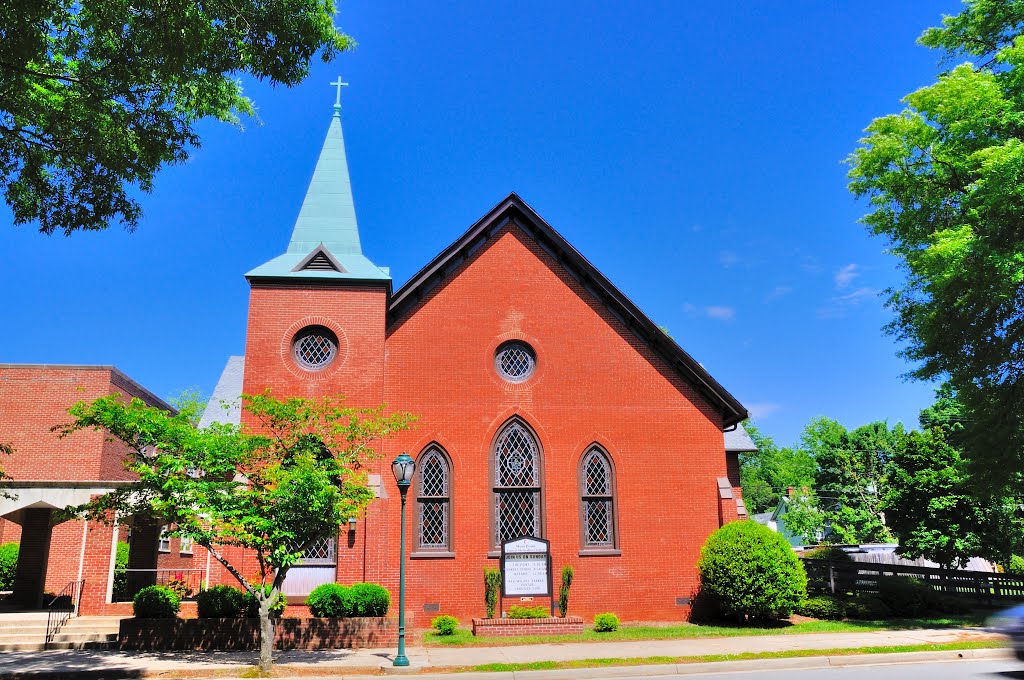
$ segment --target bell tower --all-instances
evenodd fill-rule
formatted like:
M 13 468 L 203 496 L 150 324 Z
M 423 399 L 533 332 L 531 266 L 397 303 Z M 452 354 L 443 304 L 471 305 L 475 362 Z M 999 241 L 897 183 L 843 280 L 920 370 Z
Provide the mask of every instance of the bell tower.
M 375 266 L 362 252 L 341 124 L 341 87 L 346 84 L 339 79 L 331 85 L 337 86 L 337 96 L 327 134 L 285 253 L 246 273 L 250 292 L 243 391 L 251 394 L 270 388 L 276 396 L 316 397 L 343 394 L 351 406 L 373 406 L 382 402 L 386 310 L 392 282 L 387 269 Z

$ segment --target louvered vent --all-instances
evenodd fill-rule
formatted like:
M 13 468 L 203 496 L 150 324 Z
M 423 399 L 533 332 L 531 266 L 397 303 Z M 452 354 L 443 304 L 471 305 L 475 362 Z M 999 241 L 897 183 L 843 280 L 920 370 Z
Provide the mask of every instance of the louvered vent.
M 309 260 L 303 268 L 303 270 L 326 271 L 338 271 L 338 269 L 323 252 L 319 252 L 314 257 Z

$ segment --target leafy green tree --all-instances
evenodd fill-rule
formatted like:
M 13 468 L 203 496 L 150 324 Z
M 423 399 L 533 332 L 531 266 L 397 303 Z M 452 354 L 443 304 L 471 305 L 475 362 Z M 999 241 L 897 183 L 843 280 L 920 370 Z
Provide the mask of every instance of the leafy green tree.
M 137 398 L 127 401 L 119 395 L 104 396 L 90 403 L 79 402 L 69 410 L 75 421 L 63 428 L 64 435 L 83 429 L 102 429 L 128 445 L 131 452 L 127 466 L 138 480 L 74 510 L 103 520 L 140 514 L 154 516 L 171 526 L 170 535 L 186 537 L 207 549 L 258 603 L 260 626 L 259 666 L 265 670 L 271 667 L 275 624 L 270 611 L 291 566 L 316 542 L 335 536 L 342 522 L 359 515 L 373 497 L 361 465 L 376 455 L 370 444 L 408 426 L 411 417 L 405 413 L 385 414 L 383 407 L 362 410 L 345 406 L 340 398 L 278 400 L 268 393 L 242 396 L 243 421 L 255 423 L 255 427 L 219 424 L 196 428 L 200 410 L 193 401 L 173 413 L 150 407 Z M 255 558 L 259 573 L 255 577 L 247 571 L 229 547 L 242 548 Z
M 801 438 L 802 447 L 811 452 L 817 465 L 815 476 L 815 490 L 823 521 L 831 534 L 831 541 L 841 543 L 886 542 L 892 540 L 892 534 L 885 525 L 881 511 L 881 491 L 885 466 L 893 454 L 904 431 L 899 423 L 891 430 L 885 422 L 875 422 L 849 431 L 836 421 L 822 417 L 814 419 L 806 426 Z
M 744 452 L 740 454 L 740 475 L 744 501 L 751 513 L 766 512 L 776 507 L 782 494 L 790 487 L 798 489 L 809 488 L 813 485 L 815 465 L 813 458 L 809 452 L 803 449 L 777 446 L 772 437 L 764 433 L 748 420 L 744 427 L 757 447 L 756 452 Z
M 921 379 L 948 379 L 964 406 L 966 451 L 982 481 L 992 488 L 1022 487 L 1021 475 L 1006 472 L 1024 470 L 1024 238 L 1020 238 L 1024 214 L 1024 4 L 1020 0 L 965 0 L 964 11 L 925 31 L 918 43 L 944 52 L 946 63 L 969 59 L 940 73 L 936 82 L 906 96 L 904 111 L 873 120 L 856 150 L 848 157 L 851 192 L 869 200 L 870 210 L 862 220 L 873 234 L 886 238 L 888 250 L 898 257 L 907 278 L 889 293 L 888 305 L 896 315 L 887 330 L 906 344 L 902 354 L 916 364 L 911 375 Z
M 983 557 L 1003 561 L 1021 544 L 1021 527 L 1012 498 L 978 496 L 960 449 L 955 444 L 963 433 L 962 407 L 948 385 L 937 390 L 937 401 L 920 413 L 921 431 L 907 433 L 889 463 L 886 476 L 886 490 L 882 505 L 888 523 L 900 541 L 899 553 L 911 558 L 923 557 L 948 567 L 963 567 L 971 557 Z
M 0 182 L 17 224 L 37 221 L 42 232 L 104 229 L 116 221 L 133 231 L 142 212 L 133 194 L 151 191 L 155 174 L 165 165 L 183 163 L 200 141 L 195 125 L 205 117 L 237 123 L 240 115 L 252 115 L 253 103 L 243 95 L 238 77 L 244 74 L 275 85 L 294 86 L 308 74 L 311 60 L 319 54 L 326 62 L 354 43 L 334 27 L 334 0 L 235 0 L 231 2 L 166 2 L 155 0 L 51 0 L 0 3 Z
M 933 428 L 923 432 L 913 431 L 905 435 L 903 445 L 894 456 L 889 468 L 887 489 L 882 505 L 889 525 L 900 541 L 899 553 L 910 558 L 924 557 L 947 567 L 963 567 L 972 556 L 999 558 L 1008 554 L 1008 544 L 1000 545 L 999 536 L 1005 537 L 1011 524 L 1004 523 L 1010 513 L 999 506 L 981 506 L 969 492 L 964 463 L 958 451 L 948 444 L 941 429 Z

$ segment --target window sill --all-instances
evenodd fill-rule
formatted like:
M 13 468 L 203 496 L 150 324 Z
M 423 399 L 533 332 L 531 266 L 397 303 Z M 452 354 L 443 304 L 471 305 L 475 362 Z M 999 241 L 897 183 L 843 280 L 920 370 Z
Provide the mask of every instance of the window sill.
M 621 550 L 612 548 L 584 548 L 579 551 L 579 556 L 583 557 L 592 556 L 621 556 Z
M 501 550 L 492 550 L 487 553 L 487 558 L 492 559 L 500 559 L 501 555 Z
M 417 552 L 413 552 L 409 555 L 410 559 L 450 559 L 455 557 L 455 553 L 451 551 L 421 551 Z

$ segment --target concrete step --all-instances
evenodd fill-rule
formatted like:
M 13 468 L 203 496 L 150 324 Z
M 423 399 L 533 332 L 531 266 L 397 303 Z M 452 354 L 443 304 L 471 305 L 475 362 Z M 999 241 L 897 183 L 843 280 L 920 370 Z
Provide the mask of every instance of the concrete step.
M 61 640 L 60 636 L 46 646 L 41 640 L 35 641 L 9 642 L 0 643 L 0 652 L 31 651 L 56 650 L 108 649 L 116 649 L 116 635 L 111 635 L 103 639 L 91 640 Z

